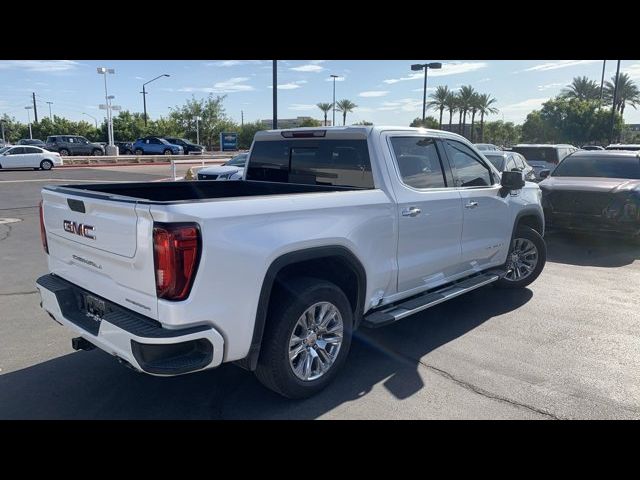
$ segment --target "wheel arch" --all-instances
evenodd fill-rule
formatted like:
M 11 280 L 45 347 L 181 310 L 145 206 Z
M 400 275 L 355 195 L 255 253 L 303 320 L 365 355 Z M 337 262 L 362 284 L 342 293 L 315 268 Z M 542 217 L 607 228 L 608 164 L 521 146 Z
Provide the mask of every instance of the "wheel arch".
M 545 224 L 543 214 L 538 209 L 532 208 L 525 208 L 517 213 L 514 223 L 512 234 L 512 239 L 519 225 L 524 225 L 536 230 L 541 236 L 544 236 Z
M 353 252 L 344 246 L 333 245 L 331 246 L 314 247 L 286 253 L 274 260 L 268 268 L 263 280 L 256 313 L 251 344 L 248 355 L 244 359 L 234 362 L 241 367 L 252 371 L 256 368 L 260 352 L 263 336 L 266 329 L 271 299 L 278 282 L 290 278 L 300 275 L 322 278 L 331 281 L 341 287 L 349 300 L 353 309 L 354 317 L 354 330 L 358 326 L 362 318 L 366 291 L 366 272 L 362 264 Z M 318 268 L 312 275 L 305 271 L 312 267 Z

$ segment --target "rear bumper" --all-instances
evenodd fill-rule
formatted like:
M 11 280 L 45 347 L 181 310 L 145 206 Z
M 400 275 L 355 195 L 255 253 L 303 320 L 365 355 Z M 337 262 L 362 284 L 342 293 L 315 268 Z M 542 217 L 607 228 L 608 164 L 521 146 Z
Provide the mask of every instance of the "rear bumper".
M 42 306 L 55 321 L 69 328 L 94 345 L 126 362 L 138 371 L 159 376 L 172 376 L 216 367 L 222 363 L 224 344 L 223 338 L 212 326 L 204 325 L 180 329 L 164 329 L 159 322 L 143 316 L 103 299 L 110 311 L 100 318 L 88 313 L 84 306 L 83 296 L 91 293 L 53 274 L 41 276 L 35 283 L 40 293 Z

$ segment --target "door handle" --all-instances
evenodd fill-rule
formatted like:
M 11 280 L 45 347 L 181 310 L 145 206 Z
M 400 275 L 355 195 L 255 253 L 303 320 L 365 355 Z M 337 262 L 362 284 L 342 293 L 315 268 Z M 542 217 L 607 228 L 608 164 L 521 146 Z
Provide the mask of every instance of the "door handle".
M 471 201 L 465 205 L 465 208 L 472 209 L 477 207 L 478 206 L 478 202 L 474 201 Z
M 410 207 L 402 210 L 402 215 L 404 216 L 415 217 L 421 213 L 421 209 L 416 207 Z

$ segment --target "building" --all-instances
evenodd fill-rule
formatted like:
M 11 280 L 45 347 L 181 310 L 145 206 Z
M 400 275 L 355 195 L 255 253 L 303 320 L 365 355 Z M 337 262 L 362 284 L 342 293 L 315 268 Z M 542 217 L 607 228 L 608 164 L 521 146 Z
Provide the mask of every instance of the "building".
M 626 124 L 625 127 L 626 130 L 632 132 L 640 132 L 640 124 Z
M 305 123 L 312 120 L 319 121 L 324 126 L 324 120 L 322 119 L 318 120 L 308 116 L 303 116 L 292 119 L 288 119 L 278 118 L 278 128 L 282 129 L 291 128 L 295 128 L 299 127 Z M 266 128 L 271 129 L 272 127 L 272 118 L 267 120 L 261 120 L 261 124 Z M 327 126 L 331 126 L 331 120 L 327 118 Z

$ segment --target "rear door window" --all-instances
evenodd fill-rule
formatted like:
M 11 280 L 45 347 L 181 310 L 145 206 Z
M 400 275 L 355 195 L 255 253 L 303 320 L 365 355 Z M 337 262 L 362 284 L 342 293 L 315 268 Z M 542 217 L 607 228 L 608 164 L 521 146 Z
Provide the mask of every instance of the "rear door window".
M 37 153 L 41 153 L 41 152 L 38 148 L 32 147 L 24 147 L 24 153 L 29 154 Z
M 444 188 L 447 186 L 441 160 L 436 145 L 435 139 L 423 137 L 392 137 L 391 143 L 400 175 L 403 182 L 409 186 L 420 189 L 433 188 Z

